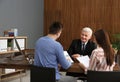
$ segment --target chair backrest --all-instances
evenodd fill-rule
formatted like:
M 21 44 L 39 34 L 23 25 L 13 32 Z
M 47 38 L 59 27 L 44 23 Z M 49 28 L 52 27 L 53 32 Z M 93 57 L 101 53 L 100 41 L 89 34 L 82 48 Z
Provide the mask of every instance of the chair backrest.
M 55 75 L 55 68 L 41 67 L 33 66 L 31 67 L 30 76 L 30 81 L 33 82 L 56 82 Z
M 90 71 L 89 69 L 87 76 L 87 82 L 120 82 L 120 71 Z

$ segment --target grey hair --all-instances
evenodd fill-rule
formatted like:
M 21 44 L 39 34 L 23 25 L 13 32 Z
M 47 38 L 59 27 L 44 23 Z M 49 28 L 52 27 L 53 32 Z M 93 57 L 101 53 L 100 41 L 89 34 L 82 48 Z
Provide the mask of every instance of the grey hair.
M 81 30 L 84 32 L 86 32 L 90 33 L 91 37 L 93 32 L 92 29 L 89 27 L 85 27 Z

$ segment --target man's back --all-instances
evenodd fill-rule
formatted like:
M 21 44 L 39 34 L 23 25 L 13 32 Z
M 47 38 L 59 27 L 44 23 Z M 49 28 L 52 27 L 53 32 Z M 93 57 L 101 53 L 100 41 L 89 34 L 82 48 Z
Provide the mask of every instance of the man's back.
M 56 72 L 56 80 L 59 82 L 76 82 L 76 79 L 72 77 L 67 78 L 66 76 L 63 76 L 63 79 L 62 77 L 59 73 L 58 64 L 59 64 L 63 67 L 61 68 L 68 69 L 71 65 L 71 63 L 67 61 L 65 57 L 63 52 L 63 48 L 61 44 L 60 43 L 56 41 L 60 36 L 62 32 L 63 25 L 59 22 L 54 22 L 54 23 L 50 25 L 48 34 L 46 34 L 48 35 L 41 38 L 36 42 L 35 49 L 34 65 L 44 67 L 48 67 L 55 68 Z
M 58 63 L 60 63 L 63 67 L 63 68 L 67 69 L 70 65 L 70 64 L 65 58 L 63 54 L 63 48 L 60 43 L 59 43 L 51 38 L 47 36 L 40 38 L 36 43 L 35 52 L 35 56 L 34 65 L 39 66 L 47 67 L 51 67 L 56 69 L 56 77 L 59 78 L 60 78 L 58 67 Z

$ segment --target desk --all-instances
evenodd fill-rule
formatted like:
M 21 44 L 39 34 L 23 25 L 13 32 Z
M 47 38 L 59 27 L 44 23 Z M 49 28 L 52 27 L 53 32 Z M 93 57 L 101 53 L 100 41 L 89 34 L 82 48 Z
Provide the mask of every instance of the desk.
M 12 60 L 9 58 L 0 58 L 0 68 L 7 68 L 20 69 L 29 69 L 34 65 L 29 64 L 28 61 L 24 60 Z M 79 67 L 81 66 L 77 65 L 80 63 L 73 63 L 72 67 L 70 67 L 70 68 L 66 70 L 64 69 L 60 69 L 61 72 L 69 72 L 80 73 L 84 73 L 83 69 Z M 116 70 L 120 67 L 117 66 L 116 65 L 114 69 Z M 20 82 L 22 82 L 22 78 L 20 76 Z M 20 74 L 21 74 L 21 73 L 20 72 Z M 1 76 L 1 75 L 0 74 L 0 76 Z M 1 78 L 0 77 L 0 79 L 1 79 Z
M 78 64 L 80 63 L 73 63 L 71 67 L 70 68 L 66 70 L 62 68 L 61 67 L 60 71 L 67 72 L 69 72 L 80 73 L 84 73 L 84 70 L 81 68 L 80 67 Z
M 27 62 L 29 61 L 23 60 L 12 60 L 9 58 L 0 58 L 0 68 L 7 68 L 20 69 L 30 69 L 31 65 Z
M 28 61 L 24 60 L 12 60 L 9 58 L 0 58 L 0 68 L 7 68 L 20 69 L 29 69 L 34 65 L 29 64 Z M 69 70 L 61 69 L 60 70 L 60 71 L 71 72 L 83 73 L 84 72 L 82 68 L 79 68 L 81 67 L 77 64 L 79 63 L 73 63 L 73 66 L 68 69 Z M 116 67 L 115 65 L 114 70 L 119 70 L 120 69 L 116 63 Z
M 9 58 L 0 58 L 0 68 L 7 68 L 20 69 L 29 69 L 34 65 L 29 64 L 28 61 L 24 60 L 12 60 Z M 84 72 L 82 68 L 79 68 L 81 67 L 77 64 L 79 63 L 73 63 L 73 66 L 68 69 L 69 70 L 61 69 L 60 70 L 60 71 L 71 72 L 83 73 Z M 115 72 L 117 70 L 120 70 L 119 66 L 116 64 L 116 66 L 114 68 Z M 19 55 L 18 57 L 20 57 Z
M 25 60 L 21 60 L 23 59 L 19 60 L 11 60 L 11 58 L 3 57 L 4 58 L 0 58 L 0 68 L 4 68 L 2 69 L 7 68 L 8 68 L 11 69 L 9 68 L 14 69 L 28 69 L 32 66 Z M 6 74 L 2 74 L 1 72 L 0 77 L 0 81 L 1 81 L 3 77 L 4 79 L 4 75 L 6 77 L 8 74 L 8 76 L 14 74 L 18 73 L 17 74 L 19 73 L 21 75 L 23 71 L 19 70 L 21 71 L 11 72 L 13 73 L 8 73 L 6 76 Z M 17 59 L 23 58 L 23 56 L 18 56 L 18 58 Z M 22 77 L 20 77 L 20 82 L 22 82 Z
M 0 60 L 0 68 L 7 68 L 20 69 L 28 69 L 32 68 L 33 65 L 29 64 L 28 61 L 24 60 L 12 60 L 9 58 L 3 58 L 1 59 Z M 78 63 L 73 63 L 73 66 L 68 69 L 69 70 L 62 69 L 59 71 L 66 72 L 66 71 L 69 72 L 76 72 L 83 73 L 83 71 L 78 65 Z M 22 77 L 20 77 L 20 82 L 22 82 Z M 20 74 L 21 74 L 21 73 L 20 72 Z M 23 82 L 24 82 L 24 81 L 23 80 Z
M 29 64 L 28 61 L 24 60 L 12 60 L 9 58 L 1 58 L 0 61 L 0 68 L 7 68 L 20 69 L 29 69 L 34 65 Z M 62 69 L 59 71 L 72 72 L 76 72 L 83 73 L 82 67 L 81 69 L 79 65 L 77 64 L 79 63 L 73 63 L 73 66 L 68 69 L 69 70 Z

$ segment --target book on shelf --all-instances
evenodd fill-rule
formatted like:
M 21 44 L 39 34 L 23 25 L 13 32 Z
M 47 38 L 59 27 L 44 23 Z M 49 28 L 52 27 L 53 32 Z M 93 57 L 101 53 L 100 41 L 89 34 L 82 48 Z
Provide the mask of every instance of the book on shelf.
M 19 45 L 21 50 L 24 50 L 25 49 L 25 45 L 24 42 L 25 44 L 25 39 L 17 39 L 17 41 Z M 17 46 L 15 42 L 15 40 L 13 40 L 13 47 L 12 45 L 13 49 L 14 50 L 18 50 Z
M 7 39 L 1 39 L 0 42 L 0 52 L 7 51 Z
M 15 69 L 5 69 L 5 74 L 15 72 Z

